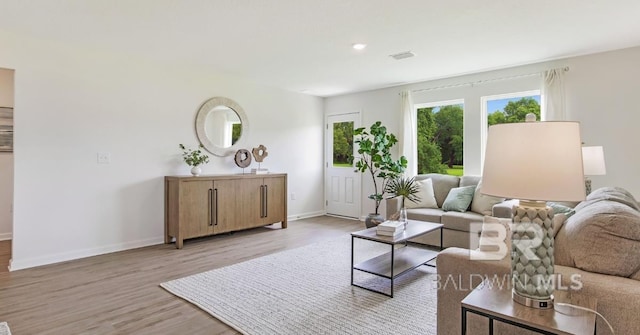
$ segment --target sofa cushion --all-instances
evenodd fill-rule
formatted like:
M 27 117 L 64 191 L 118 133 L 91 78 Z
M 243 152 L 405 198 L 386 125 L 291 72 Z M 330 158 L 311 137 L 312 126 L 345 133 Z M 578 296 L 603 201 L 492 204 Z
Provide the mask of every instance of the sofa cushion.
M 475 186 L 466 186 L 464 187 L 459 187 L 451 189 L 449 193 L 442 206 L 443 211 L 451 211 L 466 212 L 470 207 L 473 196 L 475 190 Z
M 630 277 L 640 269 L 640 212 L 620 202 L 603 199 L 612 197 L 606 196 L 599 196 L 581 203 L 576 209 L 576 213 L 567 220 L 558 235 L 565 229 L 567 238 L 561 243 L 567 243 L 571 259 L 577 268 L 587 271 L 625 277 Z
M 407 215 L 408 219 L 428 222 L 441 223 L 441 217 L 444 212 L 440 209 L 436 208 L 414 208 L 412 209 L 407 209 Z
M 576 212 L 580 209 L 590 205 L 591 203 L 604 200 L 614 201 L 628 206 L 640 212 L 640 205 L 636 200 L 631 193 L 624 189 L 619 187 L 603 187 L 594 191 L 587 196 L 586 200 L 581 203 L 575 207 Z
M 472 212 L 463 212 L 465 213 L 450 211 L 452 212 L 443 212 L 442 217 L 440 223 L 443 223 L 444 228 L 449 229 L 466 232 L 470 232 L 470 224 L 475 223 L 482 224 L 483 220 L 483 215 Z
M 429 178 L 432 179 L 434 193 L 437 203 L 438 207 L 441 208 L 450 190 L 451 189 L 459 186 L 460 178 L 456 176 L 440 174 L 434 173 L 429 174 L 425 174 L 416 176 L 415 180 L 421 180 Z
M 481 176 L 461 176 L 460 179 L 459 185 L 460 187 L 471 186 L 477 186 L 481 181 Z
M 475 189 L 471 205 L 471 211 L 481 214 L 491 216 L 492 212 L 493 206 L 504 201 L 506 199 L 487 195 L 481 194 L 482 182 L 480 181 L 477 185 Z
M 570 267 L 575 267 L 575 264 L 571 256 L 569 242 L 564 224 L 563 224 L 557 233 L 554 238 L 554 257 L 555 265 L 558 265 Z M 555 215 L 554 217 L 554 224 L 555 222 Z
M 492 229 L 492 225 L 498 225 L 499 228 L 501 225 L 505 235 L 503 240 L 497 240 L 503 242 L 505 247 L 501 256 L 505 257 L 509 255 L 512 247 L 511 236 L 511 226 L 512 220 L 507 218 L 498 218 L 490 216 L 484 216 L 482 228 L 479 240 L 479 250 L 484 252 L 497 253 L 499 254 L 501 250 L 497 244 L 491 243 L 500 236 L 500 232 L 496 229 Z M 496 259 L 503 259 L 501 257 Z
M 431 178 L 416 181 L 419 192 L 415 195 L 419 198 L 418 202 L 409 201 L 405 201 L 405 208 L 438 208 L 438 206 L 435 198 L 432 179 Z

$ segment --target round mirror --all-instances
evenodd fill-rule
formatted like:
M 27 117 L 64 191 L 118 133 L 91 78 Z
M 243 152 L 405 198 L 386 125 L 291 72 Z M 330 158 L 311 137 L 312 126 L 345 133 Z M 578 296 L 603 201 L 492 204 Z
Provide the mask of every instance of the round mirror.
M 230 99 L 222 97 L 215 97 L 206 101 L 200 108 L 196 117 L 196 133 L 199 140 L 206 150 L 217 156 L 227 156 L 233 154 L 240 146 L 246 136 L 248 129 L 248 123 L 246 115 L 241 107 L 234 101 Z

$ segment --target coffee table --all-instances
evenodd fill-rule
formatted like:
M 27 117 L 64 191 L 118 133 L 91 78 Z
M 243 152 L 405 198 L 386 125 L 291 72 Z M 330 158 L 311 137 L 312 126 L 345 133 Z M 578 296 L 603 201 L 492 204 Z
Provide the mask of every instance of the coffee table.
M 552 309 L 536 309 L 519 304 L 512 299 L 512 291 L 510 285 L 499 285 L 490 279 L 486 279 L 462 300 L 461 330 L 463 335 L 467 332 L 467 313 L 472 313 L 489 318 L 489 334 L 493 334 L 493 321 L 495 320 L 543 334 L 596 334 L 596 315 L 587 311 L 573 310 L 571 314 L 564 314 Z M 566 303 L 596 310 L 597 302 L 595 298 L 569 291 L 556 290 L 554 294 L 554 304 Z
M 408 240 L 440 229 L 440 250 L 442 250 L 442 224 L 412 220 L 408 220 L 407 226 L 404 232 L 396 237 L 377 235 L 375 227 L 351 233 L 352 238 L 351 243 L 351 285 L 388 296 L 393 298 L 394 286 L 394 279 L 432 260 L 437 257 L 439 251 L 419 248 L 408 245 Z M 391 250 L 389 252 L 364 261 L 354 265 L 354 242 L 355 238 L 373 241 L 389 245 Z M 385 278 L 390 279 L 390 294 L 363 286 L 354 283 L 354 270 L 357 270 Z M 395 249 L 396 244 L 404 244 L 404 247 Z

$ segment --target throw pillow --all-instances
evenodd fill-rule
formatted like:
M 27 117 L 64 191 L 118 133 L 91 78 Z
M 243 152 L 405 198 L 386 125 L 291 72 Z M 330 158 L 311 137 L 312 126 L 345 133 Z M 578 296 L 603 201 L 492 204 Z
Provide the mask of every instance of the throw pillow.
M 492 209 L 494 205 L 502 202 L 506 199 L 497 197 L 481 194 L 482 180 L 476 186 L 471 205 L 471 211 L 481 214 L 488 215 L 492 215 Z
M 492 259 L 501 259 L 509 255 L 512 247 L 511 238 L 511 226 L 512 220 L 505 218 L 498 218 L 490 216 L 484 216 L 482 229 L 480 234 L 479 243 L 479 250 L 484 252 L 495 253 L 497 257 Z M 505 234 L 504 240 L 498 240 L 501 229 Z M 505 249 L 501 251 L 500 243 L 504 242 Z M 503 226 L 501 228 L 495 225 Z
M 548 206 L 553 209 L 555 215 L 556 214 L 563 214 L 568 218 L 575 214 L 575 209 L 572 208 L 558 203 L 552 202 L 547 202 L 547 206 Z
M 445 211 L 451 211 L 466 212 L 470 205 L 475 191 L 476 186 L 468 186 L 462 187 L 452 188 L 444 201 L 442 209 Z
M 405 201 L 405 208 L 438 208 L 437 202 L 434 194 L 433 183 L 429 177 L 428 179 L 420 180 L 416 181 L 419 189 L 418 193 L 416 194 L 419 199 L 420 200 L 417 202 L 408 201 L 410 200 Z

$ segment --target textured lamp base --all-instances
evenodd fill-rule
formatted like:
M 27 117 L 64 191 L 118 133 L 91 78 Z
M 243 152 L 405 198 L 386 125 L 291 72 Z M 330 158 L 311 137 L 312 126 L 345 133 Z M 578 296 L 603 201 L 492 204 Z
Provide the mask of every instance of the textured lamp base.
M 552 295 L 547 299 L 537 299 L 521 295 L 513 289 L 512 293 L 512 297 L 514 301 L 522 305 L 529 307 L 541 309 L 549 309 L 553 308 L 554 295 Z
M 554 246 L 553 225 L 553 210 L 546 206 L 546 202 L 529 201 L 521 200 L 519 205 L 513 207 L 512 248 L 512 269 L 513 299 L 523 305 L 538 308 L 551 308 L 553 304 L 553 295 L 554 287 L 552 278 L 554 273 L 554 259 L 553 250 Z

